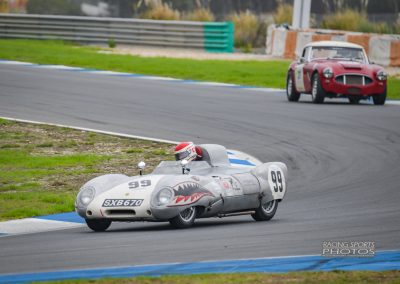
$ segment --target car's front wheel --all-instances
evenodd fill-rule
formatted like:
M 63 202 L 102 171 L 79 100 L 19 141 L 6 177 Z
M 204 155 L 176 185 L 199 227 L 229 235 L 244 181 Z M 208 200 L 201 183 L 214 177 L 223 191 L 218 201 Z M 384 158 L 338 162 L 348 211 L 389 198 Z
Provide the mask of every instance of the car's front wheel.
M 299 99 L 301 94 L 298 92 L 296 90 L 294 83 L 293 76 L 293 72 L 289 71 L 287 75 L 286 88 L 286 92 L 288 101 L 297 102 Z
M 387 93 L 387 89 L 385 88 L 384 92 L 380 93 L 382 94 L 374 95 L 373 97 L 373 101 L 375 105 L 384 105 L 386 100 Z
M 326 94 L 324 89 L 322 87 L 320 78 L 318 74 L 319 73 L 315 73 L 312 78 L 312 92 L 311 90 L 312 102 L 315 103 L 323 103 L 324 99 Z
M 189 207 L 181 212 L 175 217 L 169 220 L 170 223 L 173 227 L 178 228 L 185 228 L 189 227 L 193 225 L 196 217 L 196 213 L 197 211 L 196 207 Z
M 254 220 L 259 221 L 267 221 L 273 218 L 277 210 L 278 206 L 278 202 L 277 200 L 273 200 L 266 203 L 262 204 L 256 209 L 254 214 L 250 215 L 252 216 Z
M 102 232 L 108 229 L 112 222 L 110 220 L 102 219 L 85 219 L 87 226 L 91 229 L 96 232 Z

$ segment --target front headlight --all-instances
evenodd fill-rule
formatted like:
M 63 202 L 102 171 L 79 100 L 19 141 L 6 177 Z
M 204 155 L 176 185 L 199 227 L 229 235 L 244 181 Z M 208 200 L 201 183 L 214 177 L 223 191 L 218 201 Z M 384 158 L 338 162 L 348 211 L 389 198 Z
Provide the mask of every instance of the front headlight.
M 94 199 L 95 195 L 95 191 L 94 187 L 90 186 L 83 188 L 80 192 L 78 196 L 78 199 L 81 204 L 85 206 L 86 206 Z
M 156 202 L 158 206 L 162 206 L 168 204 L 173 199 L 174 195 L 173 190 L 170 188 L 162 188 L 157 195 L 156 200 Z
M 381 70 L 377 72 L 377 78 L 379 81 L 383 81 L 387 80 L 387 75 L 385 71 Z
M 323 71 L 323 76 L 328 79 L 332 78 L 334 74 L 332 69 L 330 67 L 326 67 Z

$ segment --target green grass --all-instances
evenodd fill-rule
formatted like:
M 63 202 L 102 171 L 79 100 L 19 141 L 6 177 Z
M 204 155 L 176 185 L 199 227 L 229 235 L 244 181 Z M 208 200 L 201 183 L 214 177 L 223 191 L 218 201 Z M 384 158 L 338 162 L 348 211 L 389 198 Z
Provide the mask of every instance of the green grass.
M 39 182 L 52 176 L 69 175 L 71 170 L 79 166 L 85 168 L 80 171 L 85 172 L 87 168 L 108 159 L 110 157 L 90 154 L 52 155 L 53 156 L 32 154 L 26 148 L 22 150 L 8 149 L 0 149 L 0 219 L 12 219 L 63 212 L 73 211 L 73 207 L 74 197 L 76 193 L 71 187 L 69 190 L 58 190 L 56 186 L 47 185 Z M 39 147 L 44 144 L 38 144 Z
M 131 148 L 133 149 L 128 149 L 127 148 L 126 153 L 130 154 L 128 153 L 143 153 L 144 151 L 143 149 L 137 148 Z
M 44 191 L 36 186 L 35 187 L 29 186 L 29 189 L 34 191 L 18 194 L 11 192 L 1 194 L 2 201 L 0 201 L 1 207 L 0 215 L 2 220 L 11 219 L 15 219 L 33 216 L 52 214 L 63 212 L 69 212 L 74 210 L 73 206 L 75 198 L 75 195 L 67 192 L 58 192 L 57 190 L 51 191 Z
M 4 170 L 7 168 L 14 168 L 33 169 L 37 170 L 42 169 L 50 170 L 56 167 L 69 167 L 78 163 L 84 166 L 88 166 L 107 158 L 106 156 L 89 155 L 81 154 L 70 155 L 56 156 L 39 156 L 33 155 L 25 151 L 17 150 L 19 151 L 8 149 L 2 149 L 0 152 L 0 170 Z
M 389 78 L 388 83 L 388 97 L 391 99 L 400 99 L 400 79 Z
M 0 118 L 0 221 L 49 214 L 73 211 L 75 197 L 80 187 L 87 181 L 96 176 L 108 173 L 121 173 L 135 176 L 138 172 L 135 165 L 140 161 L 145 160 L 148 167 L 145 172 L 150 172 L 152 168 L 162 160 L 173 158 L 171 145 L 133 139 L 123 138 L 51 126 L 12 122 Z
M 363 283 L 367 284 L 384 283 L 400 283 L 400 271 L 386 271 L 382 272 L 362 271 L 333 271 L 329 272 L 302 272 L 280 273 L 242 273 L 220 274 L 181 275 L 173 276 L 151 277 L 123 278 L 92 280 L 70 280 L 54 282 L 45 282 L 48 283 L 93 283 L 103 284 L 107 283 L 116 284 L 179 284 L 206 284 L 210 283 L 217 284 L 225 284 L 229 283 L 236 284 L 242 284 L 247 283 L 251 284 L 256 283 L 264 284 L 269 283 L 308 283 L 313 284 L 326 283 L 330 284 L 353 283 Z

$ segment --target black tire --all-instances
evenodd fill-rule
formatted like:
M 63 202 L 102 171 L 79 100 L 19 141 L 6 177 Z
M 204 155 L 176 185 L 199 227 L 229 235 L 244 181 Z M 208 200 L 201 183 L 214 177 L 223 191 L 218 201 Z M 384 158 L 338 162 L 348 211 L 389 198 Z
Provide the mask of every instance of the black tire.
M 385 89 L 383 93 L 376 95 L 373 96 L 373 101 L 375 105 L 384 105 L 386 100 L 387 92 L 386 86 Z
M 96 232 L 103 232 L 108 229 L 112 222 L 112 221 L 104 219 L 85 219 L 87 226 L 91 229 Z
M 348 97 L 350 104 L 359 104 L 359 103 L 361 99 L 356 97 Z
M 181 212 L 175 217 L 169 220 L 170 223 L 173 227 L 178 228 L 187 228 L 193 225 L 196 217 L 197 212 L 197 208 L 195 207 L 189 207 Z
M 271 220 L 274 216 L 277 210 L 278 206 L 278 201 L 276 200 L 272 200 L 272 201 L 262 204 L 256 209 L 255 213 L 251 215 L 255 221 L 266 221 Z
M 295 102 L 299 101 L 300 95 L 302 95 L 298 92 L 296 90 L 293 79 L 293 72 L 291 71 L 289 71 L 287 75 L 286 86 L 286 92 L 288 101 Z
M 314 73 L 314 74 L 312 77 L 312 91 L 311 89 L 312 102 L 317 104 L 322 103 L 323 103 L 326 93 L 322 87 L 320 78 L 318 74 L 319 73 Z

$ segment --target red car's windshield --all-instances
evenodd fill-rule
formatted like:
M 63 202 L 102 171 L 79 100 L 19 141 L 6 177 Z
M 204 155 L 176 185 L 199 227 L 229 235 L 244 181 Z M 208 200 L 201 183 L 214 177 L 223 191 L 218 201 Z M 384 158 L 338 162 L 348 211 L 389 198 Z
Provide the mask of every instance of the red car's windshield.
M 311 53 L 311 60 L 322 59 L 332 59 L 351 60 L 366 63 L 366 58 L 365 58 L 363 50 L 359 48 L 339 47 L 313 47 Z

